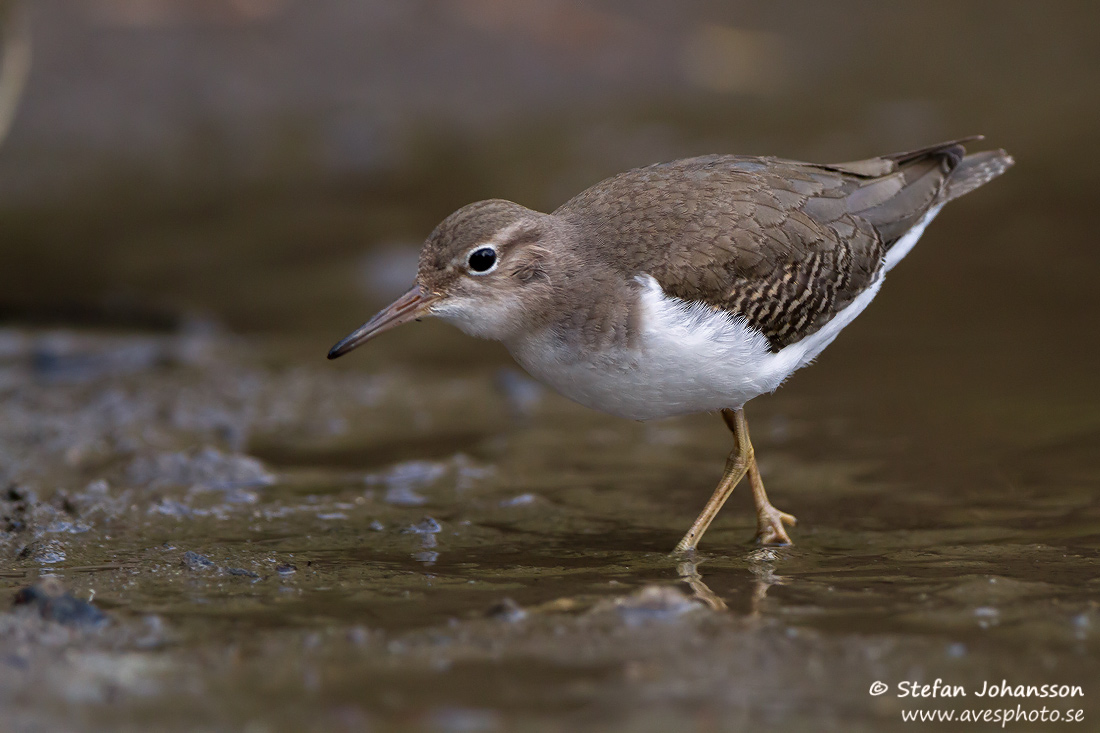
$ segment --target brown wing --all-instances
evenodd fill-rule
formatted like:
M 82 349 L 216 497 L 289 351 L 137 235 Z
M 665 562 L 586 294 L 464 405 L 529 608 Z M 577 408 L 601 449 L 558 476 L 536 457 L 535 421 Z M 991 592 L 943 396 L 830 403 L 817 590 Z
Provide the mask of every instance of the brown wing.
M 957 141 L 911 152 L 844 164 L 816 165 L 771 158 L 708 156 L 641 168 L 611 178 L 578 195 L 554 213 L 581 223 L 589 246 L 601 259 L 627 276 L 652 275 L 670 295 L 736 312 L 767 337 L 775 351 L 816 331 L 875 281 L 887 249 L 919 221 L 932 205 L 944 199 L 945 183 L 966 152 Z

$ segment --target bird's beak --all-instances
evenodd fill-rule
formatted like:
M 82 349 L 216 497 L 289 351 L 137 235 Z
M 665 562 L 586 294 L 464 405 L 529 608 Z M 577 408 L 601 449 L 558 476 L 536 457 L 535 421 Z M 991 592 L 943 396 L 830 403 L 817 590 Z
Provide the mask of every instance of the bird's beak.
M 333 346 L 328 353 L 328 359 L 334 359 L 343 355 L 383 332 L 426 315 L 437 296 L 424 296 L 418 284 L 414 285 L 410 290 L 374 316 L 370 320 Z

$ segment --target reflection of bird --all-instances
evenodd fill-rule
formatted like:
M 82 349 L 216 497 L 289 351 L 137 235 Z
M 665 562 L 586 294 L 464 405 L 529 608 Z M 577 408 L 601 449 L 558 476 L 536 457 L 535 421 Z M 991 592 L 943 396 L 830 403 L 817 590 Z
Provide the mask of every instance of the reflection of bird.
M 758 542 L 784 544 L 790 541 L 784 526 L 796 520 L 770 505 L 759 474 L 742 408 L 750 398 L 776 389 L 791 373 L 810 362 L 872 301 L 888 270 L 905 256 L 944 204 L 1002 174 L 1014 161 L 1001 150 L 968 155 L 959 141 L 915 151 L 844 164 L 817 165 L 764 157 L 713 155 L 635 169 L 596 184 L 548 216 L 500 199 L 470 204 L 445 219 L 425 242 L 414 287 L 333 348 L 328 358 L 336 358 L 389 328 L 429 314 L 451 322 L 469 334 L 501 341 L 531 374 L 581 404 L 619 416 L 641 420 L 720 409 L 735 441 L 720 486 L 676 549 L 692 551 L 738 481 L 748 474 L 756 505 Z

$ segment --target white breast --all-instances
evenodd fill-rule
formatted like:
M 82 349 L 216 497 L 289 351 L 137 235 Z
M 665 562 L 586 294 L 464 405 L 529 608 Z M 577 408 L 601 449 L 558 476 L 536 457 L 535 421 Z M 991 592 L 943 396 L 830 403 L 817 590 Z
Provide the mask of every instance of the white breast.
M 653 277 L 640 276 L 640 337 L 633 348 L 621 347 L 598 353 L 581 350 L 550 333 L 532 334 L 508 346 L 512 354 L 532 375 L 578 403 L 616 416 L 641 420 L 740 407 L 755 396 L 775 390 L 794 371 L 807 364 L 871 302 L 883 280 L 881 274 L 869 288 L 816 333 L 773 354 L 765 337 L 745 324 L 744 319 L 700 303 L 691 303 L 666 295 Z

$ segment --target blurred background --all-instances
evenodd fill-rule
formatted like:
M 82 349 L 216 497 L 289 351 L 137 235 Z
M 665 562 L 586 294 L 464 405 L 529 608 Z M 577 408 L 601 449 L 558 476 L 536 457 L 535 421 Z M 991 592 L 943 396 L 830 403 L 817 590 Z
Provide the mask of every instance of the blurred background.
M 603 177 L 630 167 L 702 153 L 731 152 L 823 161 L 854 159 L 978 133 L 1017 156 L 1013 173 L 957 206 L 971 215 L 947 214 L 898 277 L 891 303 L 914 317 L 944 308 L 958 320 L 963 300 L 982 317 L 967 318 L 966 332 L 977 339 L 997 318 L 1041 340 L 1050 317 L 1088 341 L 1096 303 L 1092 281 L 1074 279 L 1100 262 L 1086 215 L 1095 196 L 1098 49 L 1093 6 L 1083 3 L 797 3 L 481 0 L 377 2 L 330 0 L 39 0 L 4 3 L 4 121 L 12 124 L 0 152 L 0 322 L 106 328 L 173 329 L 196 321 L 283 341 L 316 356 L 411 282 L 417 247 L 443 216 L 474 199 L 502 196 L 547 211 Z M 436 360 L 502 357 L 500 350 L 480 344 L 472 351 L 440 329 L 450 348 L 431 348 Z M 1066 349 L 1061 338 L 1034 351 Z
M 1096 3 L 656 0 L 0 0 L 0 597 L 51 575 L 104 611 L 113 623 L 103 634 L 79 632 L 38 594 L 40 613 L 0 612 L 0 704 L 6 729 L 202 730 L 365 730 L 370 722 L 421 723 L 419 730 L 579 729 L 565 720 L 603 730 L 710 730 L 737 719 L 746 728 L 881 731 L 899 727 L 898 700 L 867 697 L 872 680 L 1068 682 L 1099 680 L 1100 566 L 1097 195 L 1100 52 Z M 503 349 L 431 320 L 397 330 L 334 364 L 326 350 L 412 283 L 419 245 L 446 214 L 479 198 L 502 197 L 548 212 L 589 185 L 630 167 L 705 153 L 765 154 L 824 163 L 857 159 L 977 134 L 1016 157 L 1013 170 L 944 210 L 862 317 L 787 387 L 748 406 L 759 463 L 775 505 L 800 517 L 792 548 L 755 548 L 748 492 L 737 491 L 708 534 L 699 568 L 667 555 L 717 482 L 730 436 L 709 414 L 643 424 L 606 417 L 548 394 L 516 369 Z

